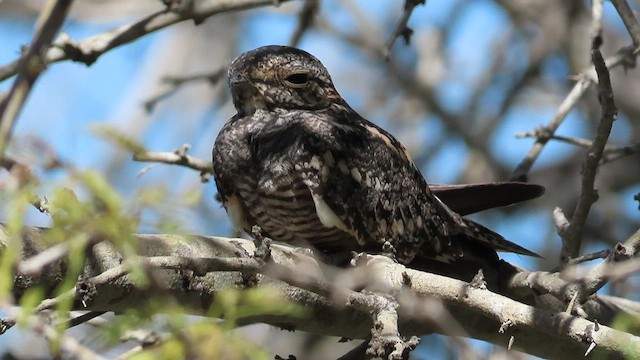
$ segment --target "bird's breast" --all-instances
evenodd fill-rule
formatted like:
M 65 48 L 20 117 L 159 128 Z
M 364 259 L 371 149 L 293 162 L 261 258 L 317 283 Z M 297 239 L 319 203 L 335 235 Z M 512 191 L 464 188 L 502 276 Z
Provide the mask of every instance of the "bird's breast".
M 275 240 L 298 245 L 310 245 L 320 250 L 330 250 L 334 253 L 338 248 L 353 249 L 358 246 L 354 238 L 336 226 L 328 226 L 322 222 L 316 210 L 316 205 L 307 186 L 293 175 L 288 175 L 279 178 L 266 180 L 262 178 L 242 176 L 238 178 L 237 187 L 239 197 L 243 202 L 250 218 Z

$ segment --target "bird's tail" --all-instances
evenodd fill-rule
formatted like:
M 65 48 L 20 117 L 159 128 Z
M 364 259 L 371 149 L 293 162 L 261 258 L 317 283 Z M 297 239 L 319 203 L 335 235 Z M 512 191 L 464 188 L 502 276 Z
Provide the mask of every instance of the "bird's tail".
M 442 206 L 441 208 L 444 212 L 453 222 L 457 224 L 456 228 L 458 232 L 457 234 L 452 234 L 454 237 L 461 238 L 471 246 L 476 245 L 483 247 L 490 248 L 496 251 L 511 252 L 534 257 L 540 257 L 539 255 L 521 246 L 507 240 L 497 233 L 471 220 L 467 219 L 456 213 L 443 203 L 440 199 L 436 197 Z
M 540 257 L 539 255 L 525 248 L 506 239 L 497 233 L 471 220 L 461 217 L 458 219 L 463 221 L 464 237 L 471 241 L 477 242 L 494 249 L 494 250 L 504 252 L 510 252 L 535 257 Z

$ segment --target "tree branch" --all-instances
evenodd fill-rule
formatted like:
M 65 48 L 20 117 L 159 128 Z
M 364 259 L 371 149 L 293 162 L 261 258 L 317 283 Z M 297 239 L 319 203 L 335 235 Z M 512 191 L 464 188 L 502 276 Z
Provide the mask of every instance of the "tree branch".
M 30 46 L 20 58 L 14 62 L 14 74 L 18 74 L 7 96 L 3 97 L 0 103 L 0 157 L 3 157 L 5 149 L 10 139 L 15 122 L 32 88 L 40 74 L 46 67 L 45 54 L 49 49 L 54 37 L 62 26 L 73 1 L 69 0 L 49 0 L 40 14 L 37 22 L 34 36 Z
M 509 178 L 513 181 L 526 181 L 529 172 L 548 141 L 562 123 L 568 114 L 576 105 L 578 101 L 586 92 L 591 85 L 597 81 L 597 74 L 595 68 L 589 68 L 576 77 L 579 79 L 572 89 L 562 102 L 550 122 L 545 126 L 541 128 L 540 133 L 544 133 L 544 136 L 539 136 L 533 146 L 525 157 L 518 165 Z M 634 46 L 628 46 L 620 49 L 617 53 L 605 60 L 606 67 L 610 70 L 618 66 L 634 66 L 637 55 Z
M 291 36 L 289 43 L 289 45 L 294 47 L 298 45 L 303 35 L 312 27 L 314 20 L 316 16 L 320 10 L 320 0 L 305 0 L 305 3 L 298 15 L 298 23 L 296 28 Z
M 161 163 L 184 166 L 196 170 L 200 172 L 202 182 L 208 182 L 208 181 L 213 173 L 213 166 L 211 162 L 207 161 L 187 155 L 187 152 L 190 147 L 190 144 L 184 144 L 182 147 L 177 149 L 172 152 L 159 152 L 143 151 L 134 153 L 133 158 L 134 161 L 144 162 Z
M 403 12 L 398 22 L 394 31 L 389 38 L 385 44 L 383 52 L 384 58 L 388 61 L 390 57 L 391 49 L 396 40 L 400 37 L 402 37 L 406 44 L 409 44 L 413 33 L 412 29 L 408 27 L 408 22 L 415 8 L 419 5 L 423 5 L 427 0 L 405 0 L 403 8 Z
M 188 83 L 192 83 L 198 81 L 207 81 L 211 85 L 215 85 L 226 76 L 227 65 L 226 65 L 216 70 L 208 73 L 182 76 L 165 76 L 162 80 L 162 82 L 170 86 L 159 93 L 151 97 L 144 101 L 144 107 L 147 112 L 151 113 L 160 100 L 164 99 L 173 94 L 184 85 Z
M 149 266 L 148 271 L 162 273 L 157 278 L 166 293 L 170 294 L 194 314 L 204 314 L 219 291 L 230 287 L 247 286 L 241 273 L 263 273 L 269 276 L 257 277 L 259 285 L 276 287 L 286 299 L 305 306 L 309 311 L 310 317 L 303 319 L 283 316 L 263 315 L 242 319 L 240 323 L 265 323 L 324 334 L 355 338 L 369 338 L 373 321 L 368 312 L 373 308 L 363 304 L 385 294 L 392 294 L 398 303 L 398 330 L 403 336 L 416 335 L 443 331 L 429 322 L 417 321 L 412 314 L 432 311 L 433 307 L 426 307 L 422 301 L 415 301 L 425 296 L 441 299 L 454 317 L 464 328 L 464 334 L 446 334 L 469 336 L 506 346 L 510 337 L 515 336 L 514 347 L 538 356 L 578 358 L 585 352 L 591 339 L 598 345 L 594 351 L 616 357 L 640 355 L 640 340 L 634 336 L 601 325 L 598 331 L 587 331 L 594 323 L 567 314 L 539 309 L 485 289 L 471 287 L 468 283 L 441 276 L 409 269 L 389 261 L 367 263 L 364 271 L 367 275 L 366 292 L 355 291 L 340 286 L 341 282 L 324 269 L 324 265 L 286 246 L 272 245 L 271 254 L 274 264 L 263 268 L 245 254 L 252 254 L 254 246 L 251 241 L 216 237 L 165 235 L 136 235 L 136 243 L 142 264 Z M 147 289 L 136 287 L 127 274 L 128 263 L 137 261 L 133 258 L 121 263 L 122 257 L 111 243 L 102 242 L 92 246 L 84 273 L 95 288 L 91 294 L 82 294 L 83 299 L 75 298 L 74 309 L 97 311 L 119 311 L 138 306 L 150 295 Z M 13 294 L 19 299 L 24 290 L 38 284 L 53 290 L 64 278 L 64 259 L 48 265 L 48 270 L 36 277 L 16 275 Z M 44 250 L 40 237 L 45 229 L 25 228 L 22 240 L 25 249 L 32 249 L 31 256 Z M 0 226 L 0 245 L 9 242 L 4 226 Z M 384 310 L 377 317 L 387 314 Z M 541 348 L 540 343 L 550 344 Z M 497 331 L 504 327 L 503 333 Z
M 610 0 L 616 9 L 626 27 L 629 34 L 632 39 L 634 47 L 640 47 L 640 26 L 634 12 L 630 7 L 626 0 Z
M 608 282 L 627 277 L 632 273 L 640 271 L 640 261 L 636 256 L 640 249 L 640 229 L 633 234 L 622 244 L 617 244 L 613 251 L 609 251 L 604 261 L 594 267 L 584 275 L 578 277 L 574 275 L 572 271 L 556 272 L 546 272 L 542 271 L 530 272 L 522 269 L 511 277 L 505 286 L 515 292 L 523 290 L 527 291 L 532 289 L 539 294 L 549 294 L 561 301 L 559 306 L 569 306 L 568 310 L 582 317 L 593 319 L 597 319 L 605 324 L 612 320 L 615 314 L 602 312 L 610 300 L 590 297 L 594 294 Z M 625 307 L 617 298 L 608 304 L 616 307 Z M 558 305 L 550 307 L 558 310 Z
M 183 21 L 193 20 L 197 25 L 210 17 L 223 13 L 238 11 L 269 5 L 277 5 L 291 0 L 202 0 L 193 2 L 193 6 L 177 11 L 170 11 L 170 9 L 164 9 L 144 17 L 135 22 L 118 27 L 78 42 L 65 35 L 57 39 L 55 43 L 56 46 L 49 49 L 44 60 L 45 64 L 68 60 L 78 61 L 90 65 L 96 61 L 103 54 L 113 49 L 134 41 L 146 35 Z M 0 68 L 0 82 L 16 74 L 18 70 L 18 59 Z
M 614 122 L 617 116 L 617 109 L 614 101 L 609 72 L 599 48 L 595 47 L 592 51 L 592 58 L 598 77 L 599 98 L 602 108 L 602 116 L 597 128 L 597 133 L 592 145 L 588 149 L 582 177 L 581 193 L 570 223 L 562 239 L 561 262 L 566 263 L 569 259 L 579 256 L 581 247 L 584 227 L 591 207 L 598 197 L 597 192 L 594 187 L 598 166 L 600 162 Z M 594 39 L 594 46 L 601 42 Z
M 554 140 L 586 148 L 590 147 L 594 144 L 592 140 L 575 137 L 571 137 L 559 135 L 555 135 L 549 136 L 544 133 L 544 129 L 540 128 L 534 129 L 536 130 L 516 134 L 516 138 L 533 138 L 537 139 L 542 137 L 547 136 L 549 140 Z M 605 147 L 601 161 L 601 165 L 621 159 L 627 156 L 635 155 L 640 153 L 640 143 L 635 143 L 630 145 L 622 146 L 607 144 Z

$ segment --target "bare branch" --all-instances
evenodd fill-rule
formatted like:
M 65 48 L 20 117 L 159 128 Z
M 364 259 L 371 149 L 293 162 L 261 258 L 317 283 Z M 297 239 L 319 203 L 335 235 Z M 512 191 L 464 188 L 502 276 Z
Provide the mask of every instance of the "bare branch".
M 391 49 L 397 38 L 402 37 L 405 42 L 405 44 L 409 44 L 413 33 L 412 29 L 407 26 L 408 22 L 415 8 L 419 5 L 425 4 L 426 0 L 405 0 L 402 14 L 394 31 L 389 38 L 385 44 L 384 48 L 383 53 L 384 58 L 388 61 L 390 57 Z
M 591 15 L 592 13 L 591 26 L 592 49 L 598 49 L 601 47 L 603 39 L 602 38 L 602 24 L 603 6 L 604 0 L 592 0 L 592 8 Z
M 583 292 L 582 300 L 596 292 L 608 282 L 628 277 L 631 274 L 640 271 L 640 258 L 634 258 L 640 250 L 640 230 L 638 230 L 627 239 L 624 244 L 617 244 L 614 250 L 608 255 L 604 261 L 593 268 L 586 274 L 575 280 L 580 283 Z M 632 257 L 634 259 L 629 261 Z
M 134 41 L 141 37 L 177 23 L 190 20 L 199 23 L 212 16 L 228 12 L 239 11 L 262 6 L 277 5 L 291 0 L 280 0 L 276 1 L 270 0 L 206 0 L 193 2 L 194 6 L 180 11 L 168 11 L 164 9 L 144 17 L 135 22 L 121 26 L 77 42 L 66 36 L 61 37 L 55 41 L 55 47 L 50 48 L 46 55 L 45 64 L 67 60 L 77 61 L 90 65 L 106 52 Z M 16 74 L 18 70 L 18 61 L 15 61 L 0 68 L 0 81 Z
M 242 284 L 242 272 L 258 272 L 267 275 L 259 277 L 260 285 L 271 285 L 281 290 L 286 299 L 305 305 L 313 316 L 305 319 L 259 316 L 239 320 L 242 324 L 260 322 L 291 326 L 297 329 L 354 338 L 369 338 L 372 321 L 368 302 L 390 294 L 398 294 L 405 287 L 415 294 L 442 299 L 456 321 L 462 325 L 466 335 L 506 346 L 515 333 L 514 347 L 542 357 L 574 357 L 585 352 L 590 343 L 585 335 L 586 328 L 593 323 L 569 315 L 532 307 L 480 287 L 472 287 L 464 282 L 441 276 L 417 271 L 389 261 L 362 268 L 369 275 L 366 289 L 385 289 L 383 293 L 377 290 L 373 299 L 368 291 L 360 292 L 341 287 L 339 281 L 324 280 L 329 273 L 320 270 L 318 262 L 288 247 L 272 245 L 271 251 L 273 262 L 262 268 L 256 260 L 243 254 L 252 253 L 253 243 L 246 240 L 209 237 L 190 237 L 187 241 L 173 235 L 137 235 L 136 242 L 142 252 L 140 258 L 130 258 L 120 265 L 121 256 L 111 243 L 103 242 L 93 246 L 85 272 L 89 275 L 96 274 L 80 282 L 76 290 L 92 284 L 95 291 L 91 293 L 68 293 L 63 296 L 74 296 L 74 308 L 95 311 L 121 311 L 136 304 L 150 290 L 137 288 L 126 274 L 131 265 L 138 261 L 151 271 L 164 271 L 158 279 L 158 286 L 163 286 L 165 294 L 172 294 L 187 308 L 199 314 L 211 305 L 202 299 L 213 299 L 217 291 Z M 589 336 L 599 345 L 592 351 L 604 354 L 637 356 L 640 352 L 640 340 L 633 336 L 601 325 L 599 329 Z M 442 330 L 428 322 L 417 321 L 412 314 L 420 311 L 431 312 L 434 308 L 430 305 L 417 302 L 414 297 L 393 296 L 398 303 L 398 326 L 404 336 Z M 18 295 L 36 282 L 53 289 L 65 277 L 58 275 L 65 268 L 53 266 L 51 271 L 42 274 L 38 281 L 23 276 L 16 278 L 14 293 Z M 37 243 L 41 232 L 26 229 L 23 240 L 25 247 L 37 249 L 42 248 Z M 54 307 L 56 300 L 50 299 L 39 306 L 37 310 Z M 498 332 L 500 325 L 510 321 L 511 325 L 502 333 Z M 4 232 L 0 231 L 0 244 L 8 241 Z M 524 331 L 528 336 L 517 336 Z M 540 343 L 550 344 L 541 348 Z
M 105 359 L 79 342 L 75 338 L 68 336 L 64 336 L 62 332 L 51 325 L 49 320 L 42 316 L 37 315 L 35 316 L 30 316 L 22 322 L 26 327 L 40 336 L 50 343 L 60 343 L 60 349 L 72 358 L 86 360 L 101 360 Z M 15 324 L 15 319 L 18 315 L 17 310 L 9 310 L 10 319 L 0 319 L 0 334 L 2 334 L 9 328 Z M 4 308 L 3 311 L 7 312 Z
M 567 265 L 574 265 L 590 261 L 597 259 L 603 259 L 607 257 L 612 252 L 608 250 L 602 250 L 590 254 L 584 255 L 574 258 L 570 259 L 570 260 Z
M 640 154 L 640 142 L 625 146 L 621 146 L 609 144 L 605 145 L 603 156 L 601 160 L 601 164 L 605 164 L 633 155 Z M 549 136 L 544 134 L 544 131 L 541 127 L 532 131 L 516 134 L 516 138 L 535 138 L 537 139 L 541 137 L 547 136 L 549 140 L 554 140 L 586 148 L 590 147 L 594 144 L 592 140 L 575 137 L 556 135 Z
M 138 152 L 133 155 L 133 161 L 146 162 L 163 163 L 173 165 L 181 165 L 196 170 L 200 172 L 202 182 L 207 182 L 213 173 L 213 166 L 211 162 L 196 158 L 186 154 L 186 152 L 191 145 L 185 144 L 181 148 L 177 149 L 172 152 L 152 152 L 148 151 Z
M 596 136 L 591 147 L 588 150 L 583 172 L 580 198 L 577 205 L 569 225 L 563 238 L 561 253 L 561 260 L 564 264 L 571 258 L 577 257 L 580 252 L 584 227 L 589 212 L 592 204 L 596 201 L 598 196 L 594 186 L 597 170 L 601 159 L 614 122 L 617 116 L 617 109 L 614 101 L 610 78 L 608 69 L 598 48 L 592 49 L 592 58 L 598 77 L 598 83 L 599 97 L 602 108 L 602 115 L 601 120 L 598 125 Z
M 48 0 L 37 21 L 35 33 L 30 46 L 19 60 L 15 61 L 15 71 L 18 75 L 13 84 L 7 96 L 4 97 L 0 103 L 0 156 L 1 158 L 11 137 L 12 131 L 18 116 L 32 88 L 40 74 L 47 66 L 44 57 L 54 37 L 62 26 L 73 1 L 69 0 Z
M 100 316 L 104 315 L 107 311 L 90 311 L 80 315 L 72 318 L 67 322 L 67 326 L 65 327 L 69 328 L 84 324 Z
M 591 68 L 578 75 L 578 81 L 560 105 L 551 121 L 540 130 L 546 135 L 540 135 L 525 157 L 516 168 L 511 175 L 510 179 L 514 181 L 526 181 L 529 172 L 548 141 L 562 123 L 570 111 L 574 108 L 578 101 L 584 94 L 593 82 L 597 81 L 597 74 L 595 70 Z M 633 47 L 628 46 L 621 49 L 615 54 L 605 61 L 606 65 L 609 70 L 621 65 L 624 66 L 632 66 L 635 62 L 637 54 Z
M 60 332 L 56 329 L 40 320 L 36 319 L 32 319 L 27 326 L 33 331 L 41 335 L 51 343 L 60 342 L 62 349 L 67 352 L 72 358 L 84 360 L 105 360 L 107 359 L 99 355 L 93 350 L 82 344 L 77 340 L 69 336 L 60 336 Z
M 640 26 L 634 12 L 630 7 L 626 0 L 610 0 L 616 9 L 626 27 L 629 34 L 632 39 L 634 47 L 640 47 Z
M 500 323 L 511 322 L 510 329 L 524 331 L 532 330 L 531 324 L 536 324 L 541 327 L 537 330 L 548 331 L 549 335 L 556 336 L 556 340 L 568 337 L 582 343 L 586 340 L 584 336 L 585 331 L 592 323 L 583 319 L 577 318 L 564 313 L 552 313 L 515 302 L 511 299 L 494 294 L 487 290 L 470 287 L 465 283 L 460 283 L 455 288 L 445 287 L 443 283 L 427 279 L 426 273 L 419 273 L 412 270 L 407 270 L 412 279 L 412 288 L 416 293 L 425 295 L 438 293 L 438 297 L 449 303 L 454 303 L 462 306 L 466 306 L 489 317 L 492 321 L 496 321 Z M 604 332 L 593 335 L 599 338 L 595 341 L 601 346 L 602 336 L 609 336 Z M 560 323 L 568 325 L 560 330 L 556 324 Z M 527 339 L 516 340 L 516 346 L 522 346 L 521 342 Z M 629 344 L 627 339 L 621 340 L 625 343 Z M 568 355 L 573 358 L 578 356 L 574 355 Z M 606 331 L 616 331 L 611 328 Z M 606 328 L 601 325 L 600 330 Z M 628 349 L 636 345 L 629 345 Z
M 159 101 L 164 99 L 175 93 L 185 84 L 203 80 L 207 81 L 212 85 L 216 84 L 225 76 L 227 67 L 225 66 L 210 73 L 185 76 L 167 76 L 162 79 L 162 82 L 167 84 L 170 86 L 159 93 L 144 101 L 144 106 L 147 112 L 152 112 Z
M 549 293 L 562 302 L 568 305 L 568 309 L 580 312 L 586 311 L 582 307 L 592 294 L 594 294 L 608 282 L 627 277 L 631 274 L 640 271 L 640 259 L 634 258 L 640 250 L 640 229 L 621 244 L 617 244 L 613 251 L 605 251 L 609 253 L 604 261 L 591 269 L 586 275 L 576 277 L 571 270 L 560 273 L 554 273 L 541 271 L 533 272 L 522 270 L 510 278 L 507 286 L 515 291 L 526 289 L 533 289 L 540 294 Z M 600 252 L 572 260 L 577 261 L 600 256 L 605 252 Z M 604 316 L 596 316 L 592 313 L 585 312 L 582 316 L 602 320 Z M 587 307 L 592 309 L 592 304 Z
M 314 19 L 320 9 L 320 4 L 319 0 L 305 0 L 305 3 L 300 12 L 298 16 L 298 24 L 291 37 L 289 44 L 291 46 L 297 46 L 305 32 L 310 29 L 313 24 Z

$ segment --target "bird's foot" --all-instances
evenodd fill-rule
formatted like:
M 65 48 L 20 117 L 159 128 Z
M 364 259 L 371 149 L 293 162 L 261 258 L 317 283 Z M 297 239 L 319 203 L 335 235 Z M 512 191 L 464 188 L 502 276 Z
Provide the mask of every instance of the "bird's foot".
M 269 238 L 262 235 L 262 229 L 257 225 L 252 226 L 252 233 L 254 240 L 255 249 L 254 251 L 253 258 L 259 261 L 266 262 L 271 258 L 271 246 L 272 240 Z

